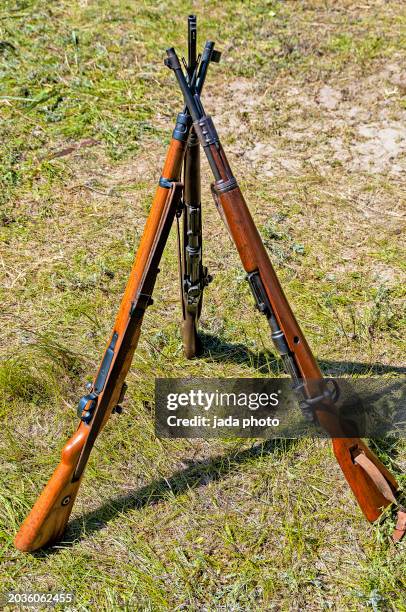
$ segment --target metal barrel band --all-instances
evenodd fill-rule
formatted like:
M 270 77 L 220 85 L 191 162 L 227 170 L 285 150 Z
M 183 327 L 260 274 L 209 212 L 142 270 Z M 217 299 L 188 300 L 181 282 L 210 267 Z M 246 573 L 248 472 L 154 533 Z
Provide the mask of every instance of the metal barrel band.
M 172 188 L 173 184 L 173 183 L 175 179 L 169 179 L 162 176 L 161 176 L 159 180 L 159 186 L 163 188 L 170 189 Z
M 214 189 L 217 193 L 218 194 L 225 193 L 234 189 L 239 186 L 238 185 L 237 180 L 236 181 L 235 177 L 228 178 L 230 179 L 217 181 L 212 185 L 214 185 Z

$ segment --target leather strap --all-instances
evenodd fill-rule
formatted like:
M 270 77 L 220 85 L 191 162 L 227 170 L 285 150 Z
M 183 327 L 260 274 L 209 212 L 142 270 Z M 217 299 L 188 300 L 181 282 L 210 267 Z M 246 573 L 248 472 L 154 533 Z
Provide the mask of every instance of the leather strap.
M 366 456 L 364 452 L 361 452 L 354 457 L 354 462 L 362 468 L 366 472 L 382 495 L 390 502 L 396 504 L 397 502 L 396 498 L 387 480 L 386 479 L 374 463 Z M 397 515 L 397 522 L 392 537 L 393 542 L 397 543 L 402 539 L 406 532 L 406 512 L 403 508 L 399 508 Z

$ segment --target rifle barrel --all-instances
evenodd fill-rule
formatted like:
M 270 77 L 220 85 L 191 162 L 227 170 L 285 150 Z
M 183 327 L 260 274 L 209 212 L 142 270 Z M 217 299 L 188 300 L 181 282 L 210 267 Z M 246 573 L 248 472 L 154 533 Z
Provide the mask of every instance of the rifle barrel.
M 174 48 L 170 48 L 166 51 L 169 61 L 170 61 L 170 65 L 174 72 L 177 79 L 185 101 L 185 103 L 193 120 L 194 121 L 198 121 L 202 115 L 199 111 L 199 109 L 194 99 L 192 91 L 187 82 L 184 74 L 178 57 Z
M 189 82 L 192 77 L 196 67 L 197 61 L 197 19 L 195 15 L 189 15 L 188 20 L 188 70 Z

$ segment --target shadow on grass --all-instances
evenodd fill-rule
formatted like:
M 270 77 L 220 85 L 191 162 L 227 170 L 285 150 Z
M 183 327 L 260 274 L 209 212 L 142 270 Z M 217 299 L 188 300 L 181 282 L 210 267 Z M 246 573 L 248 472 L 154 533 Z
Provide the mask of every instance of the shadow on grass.
M 253 459 L 279 451 L 285 452 L 296 444 L 298 440 L 276 439 L 253 445 L 252 447 L 244 450 L 199 461 L 191 462 L 187 468 L 176 472 L 169 478 L 161 478 L 139 489 L 124 495 L 111 499 L 99 508 L 73 520 L 69 523 L 61 545 L 31 553 L 35 558 L 43 558 L 56 553 L 75 544 L 83 537 L 104 528 L 108 522 L 119 514 L 132 510 L 154 505 L 168 498 L 168 496 L 179 495 L 195 488 L 205 486 L 211 482 L 218 481 L 243 464 Z
M 249 349 L 242 343 L 233 343 L 225 341 L 216 335 L 200 332 L 199 335 L 202 342 L 203 349 L 200 355 L 201 358 L 210 359 L 215 362 L 243 364 L 250 366 L 262 374 L 277 375 L 284 374 L 281 361 L 275 354 L 268 350 L 264 350 L 256 352 Z M 379 363 L 367 363 L 351 361 L 317 360 L 324 375 L 329 376 L 356 375 L 366 375 L 401 374 L 406 375 L 406 367 L 388 365 L 384 365 Z
M 227 476 L 240 465 L 258 457 L 271 454 L 278 451 L 286 452 L 296 444 L 298 440 L 284 439 L 273 439 L 253 446 L 249 449 L 190 463 L 188 467 L 175 473 L 169 478 L 162 478 L 128 494 L 110 500 L 98 508 L 71 521 L 68 526 L 64 536 L 62 545 L 33 553 L 34 557 L 43 558 L 56 553 L 61 549 L 70 547 L 89 534 L 103 529 L 109 521 L 121 513 L 153 505 L 167 499 L 169 495 L 179 495 L 191 489 L 204 486 L 211 482 L 217 481 Z M 279 359 L 270 351 L 253 352 L 241 343 L 229 343 L 214 335 L 200 333 L 203 347 L 200 357 L 219 362 L 227 362 L 250 365 L 262 374 L 277 375 L 282 374 Z M 346 361 L 323 360 L 319 363 L 324 374 L 331 376 L 362 374 L 378 375 L 387 374 L 406 374 L 406 368 L 396 366 Z M 374 440 L 374 448 L 384 459 L 390 453 L 396 453 L 394 440 Z

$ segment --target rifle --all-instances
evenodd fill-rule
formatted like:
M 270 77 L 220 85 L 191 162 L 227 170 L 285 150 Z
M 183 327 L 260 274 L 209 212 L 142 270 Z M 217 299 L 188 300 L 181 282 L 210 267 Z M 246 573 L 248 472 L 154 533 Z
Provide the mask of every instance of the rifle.
M 373 523 L 387 506 L 397 502 L 396 497 L 399 487 L 394 477 L 360 438 L 346 436 L 334 407 L 338 389 L 334 381 L 324 379 L 310 348 L 296 320 L 280 284 L 250 213 L 230 166 L 211 117 L 206 115 L 199 94 L 189 87 L 174 48 L 169 48 L 165 63 L 174 73 L 193 121 L 193 126 L 206 155 L 215 180 L 212 186 L 213 197 L 238 251 L 258 309 L 266 316 L 271 329 L 271 337 L 287 372 L 292 378 L 293 386 L 305 417 L 315 419 L 331 436 L 335 456 L 366 518 Z M 393 539 L 398 542 L 406 531 L 406 510 L 400 507 Z
M 94 442 L 113 412 L 119 413 L 126 388 L 125 380 L 137 345 L 145 310 L 152 302 L 152 295 L 161 256 L 175 216 L 184 214 L 182 289 L 185 352 L 191 356 L 196 353 L 196 327 L 206 275 L 201 262 L 201 224 L 200 205 L 200 179 L 197 187 L 191 182 L 198 165 L 195 143 L 189 147 L 189 139 L 197 138 L 204 150 L 215 178 L 212 190 L 216 205 L 224 219 L 241 258 L 257 307 L 266 317 L 270 326 L 272 339 L 290 377 L 305 416 L 316 419 L 333 437 L 333 449 L 338 462 L 367 520 L 375 521 L 389 504 L 397 502 L 398 485 L 394 477 L 359 437 L 346 437 L 336 412 L 337 388 L 333 380 L 324 379 L 285 296 L 228 162 L 211 118 L 205 114 L 200 97 L 209 62 L 220 60 L 212 42 L 208 42 L 197 66 L 185 76 L 174 49 L 168 49 L 166 64 L 174 71 L 184 97 L 186 108 L 178 116 L 161 177 L 117 317 L 98 372 L 86 395 L 79 400 L 78 412 L 81 422 L 77 430 L 62 450 L 61 462 L 22 525 L 15 539 L 15 546 L 22 551 L 32 551 L 47 545 L 60 538 L 68 521 Z M 406 528 L 406 511 L 400 507 L 393 538 L 396 542 L 404 535 Z M 197 299 L 188 301 L 190 287 L 197 284 Z M 184 163 L 185 187 L 179 180 Z M 189 323 L 185 313 L 190 313 Z M 180 201 L 184 192 L 184 204 Z M 186 185 L 190 181 L 188 194 Z
M 201 348 L 200 342 L 197 332 L 197 323 L 201 313 L 203 298 L 203 289 L 211 282 L 212 277 L 202 262 L 202 226 L 201 203 L 200 150 L 199 141 L 192 125 L 190 131 L 185 154 L 183 178 L 184 187 L 183 194 L 183 205 L 180 213 L 183 217 L 182 232 L 182 241 L 180 237 L 179 221 L 177 216 L 177 234 L 181 301 L 183 318 L 181 329 L 185 356 L 190 359 L 196 356 Z M 196 45 L 197 33 L 195 16 L 191 15 L 188 19 L 188 62 L 186 71 L 188 84 L 192 82 L 194 73 L 199 63 L 196 52 Z M 202 60 L 205 61 L 204 50 Z M 219 55 L 214 57 L 219 60 Z
M 15 539 L 15 546 L 22 551 L 32 551 L 43 547 L 60 538 L 65 528 L 78 492 L 89 456 L 97 437 L 112 414 L 122 412 L 121 406 L 127 387 L 125 381 L 137 345 L 146 308 L 153 303 L 152 295 L 163 250 L 176 214 L 182 214 L 183 207 L 181 201 L 183 186 L 179 181 L 186 153 L 191 124 L 190 115 L 186 107 L 178 116 L 156 192 L 114 326 L 97 374 L 93 382 L 88 385 L 88 393 L 81 398 L 78 405 L 78 415 L 81 421 L 77 430 L 62 449 L 61 461 L 22 525 Z M 205 46 L 197 68 L 196 62 L 190 74 L 189 86 L 197 93 L 201 92 L 210 62 L 219 62 L 220 53 L 214 49 L 214 42 L 208 41 Z M 188 318 L 193 321 L 192 333 L 187 334 L 185 350 L 192 352 L 191 342 L 196 334 L 196 321 L 198 309 Z M 185 227 L 190 228 L 190 216 L 186 216 Z M 187 181 L 192 184 L 193 178 L 190 172 Z

